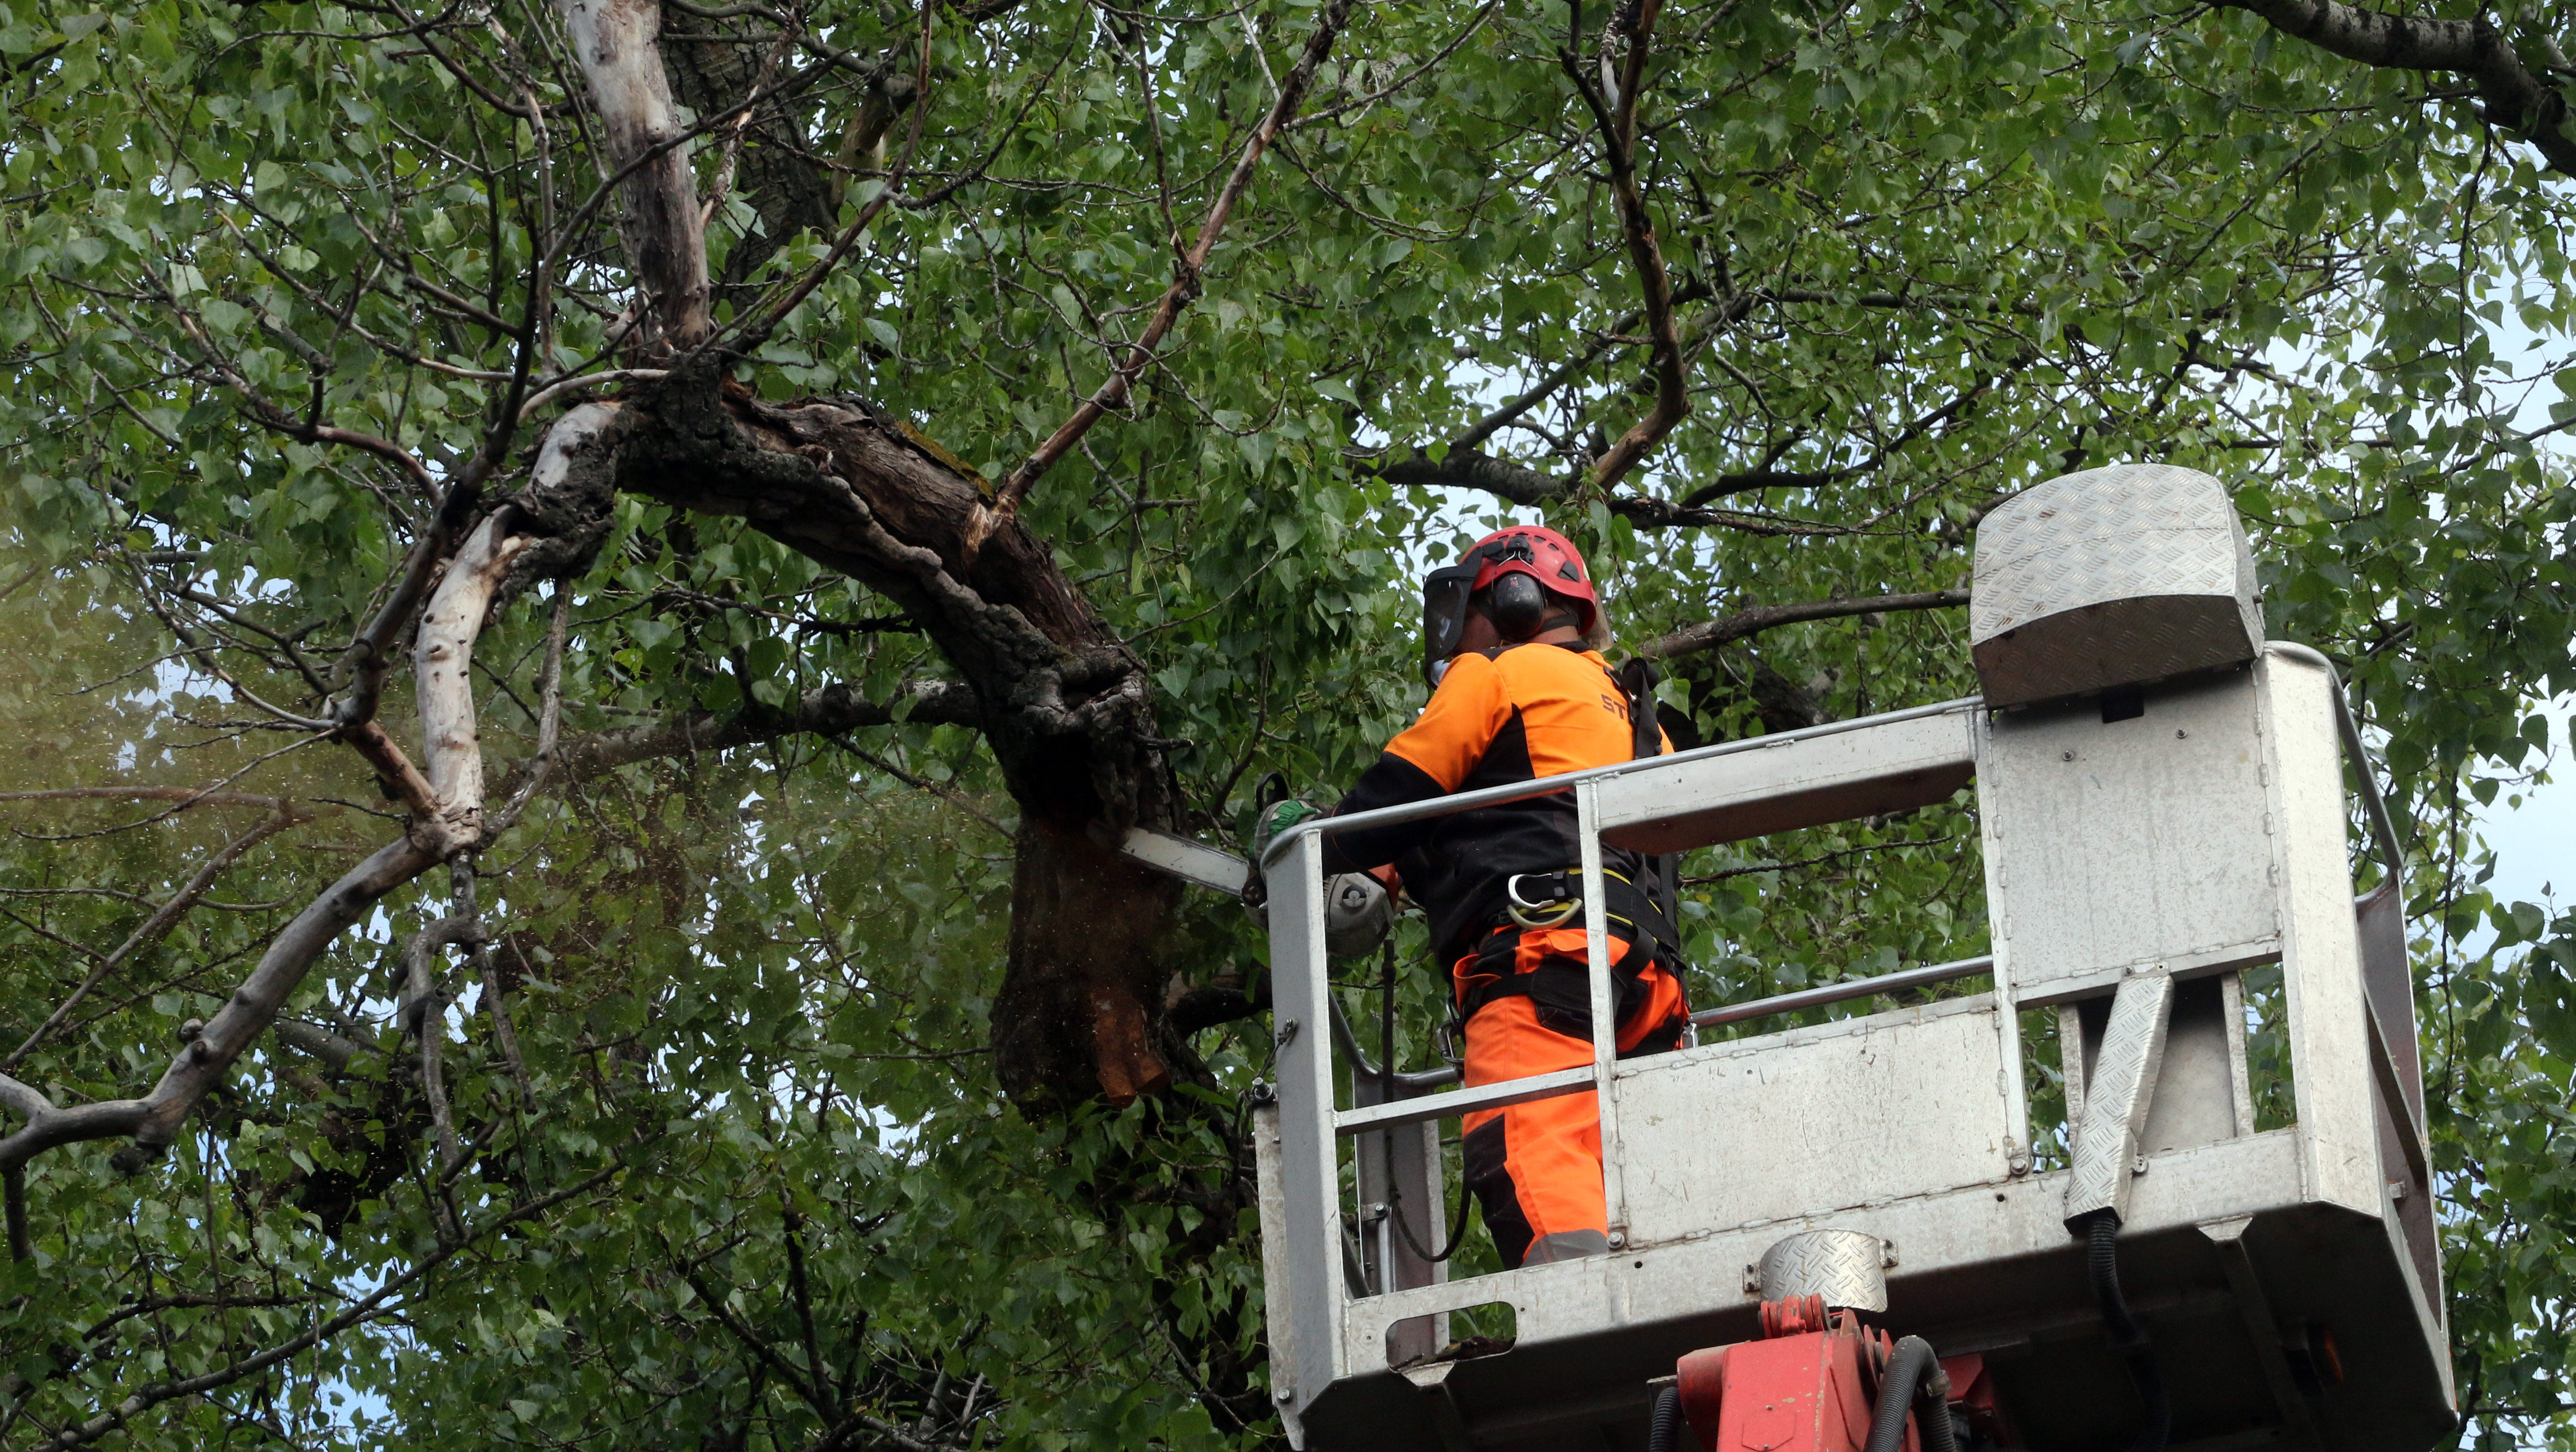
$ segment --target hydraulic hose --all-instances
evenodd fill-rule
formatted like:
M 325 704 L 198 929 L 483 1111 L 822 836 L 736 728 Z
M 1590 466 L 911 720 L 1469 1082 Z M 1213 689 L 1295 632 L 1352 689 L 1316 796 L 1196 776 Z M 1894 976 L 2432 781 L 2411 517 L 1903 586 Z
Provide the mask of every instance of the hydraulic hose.
M 1925 1452 L 1958 1452 L 1955 1429 L 1951 1422 L 1947 1404 L 1948 1382 L 1932 1346 L 1921 1337 L 1907 1336 L 1897 1341 L 1881 1380 L 1881 1386 L 1865 1446 L 1865 1452 L 1900 1452 L 1909 1407 L 1916 1401 L 1918 1390 L 1926 1393 L 1919 1418 Z
M 1681 1434 L 1684 1418 L 1678 1385 L 1667 1384 L 1659 1392 L 1653 1409 L 1648 1446 L 1649 1452 L 1683 1452 Z
M 2116 1214 L 2105 1211 L 2096 1213 L 2086 1226 L 2088 1267 L 2091 1284 L 2109 1335 L 2112 1349 L 2123 1354 L 2142 1403 L 2142 1424 L 2132 1452 L 2164 1452 L 2170 1433 L 2171 1405 L 2146 1333 L 2127 1308 L 2118 1279 L 2116 1240 L 2119 1224 Z

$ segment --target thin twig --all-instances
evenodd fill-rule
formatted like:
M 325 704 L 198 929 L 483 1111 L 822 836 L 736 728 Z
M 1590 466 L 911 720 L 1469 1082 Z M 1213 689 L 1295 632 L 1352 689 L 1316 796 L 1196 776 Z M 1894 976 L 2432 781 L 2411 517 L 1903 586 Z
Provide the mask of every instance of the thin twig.
M 1265 152 L 1292 118 L 1319 67 L 1330 52 L 1349 15 L 1354 0 L 1328 0 L 1299 61 L 1280 88 L 1275 103 L 1247 141 L 1233 171 L 1211 205 L 1189 250 L 1176 259 L 1175 276 L 1145 330 L 1126 346 L 1126 355 L 1099 388 L 1007 478 L 997 493 L 996 506 L 970 530 L 970 541 L 978 545 L 1001 521 L 1012 517 L 1033 483 L 1064 456 L 1103 415 L 1124 403 L 1136 378 L 1156 359 L 1155 351 L 1183 311 L 1203 291 L 1203 271 L 1217 241 L 1251 181 Z
M 1930 592 L 1752 607 L 1678 630 L 1637 646 L 1636 654 L 1649 658 L 1665 658 L 1708 649 L 1783 625 L 1873 613 L 1938 609 L 1966 605 L 1971 598 L 1968 589 L 1953 589 Z
M 230 866 L 259 841 L 309 818 L 294 813 L 281 802 L 276 813 L 224 847 L 152 914 L 119 947 L 98 962 L 90 975 L 5 1059 L 0 1059 L 0 1072 L 12 1071 L 117 965 L 166 934 Z
M 151 1407 L 177 1398 L 198 1395 L 253 1377 L 362 1323 L 386 1314 L 384 1304 L 476 1241 L 538 1215 L 606 1183 L 627 1169 L 625 1155 L 643 1142 L 639 1140 L 622 1147 L 610 1164 L 569 1186 L 520 1205 L 476 1227 L 472 1234 L 441 1244 L 406 1271 L 389 1276 L 377 1288 L 339 1314 L 278 1345 L 200 1376 L 148 1385 L 87 1422 L 64 1428 L 27 1452 L 62 1452 L 101 1439 Z

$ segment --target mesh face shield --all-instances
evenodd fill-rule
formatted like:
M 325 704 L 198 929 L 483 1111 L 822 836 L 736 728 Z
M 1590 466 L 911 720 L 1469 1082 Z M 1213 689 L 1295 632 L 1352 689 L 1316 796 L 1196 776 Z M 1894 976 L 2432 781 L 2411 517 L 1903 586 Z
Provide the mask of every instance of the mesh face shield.
M 1516 564 L 1543 590 L 1547 587 L 1537 572 L 1536 553 L 1528 535 L 1505 531 L 1477 543 L 1457 564 L 1430 572 L 1424 582 L 1423 670 L 1426 681 L 1436 690 L 1451 658 L 1457 653 L 1462 638 L 1468 606 L 1480 578 L 1489 580 L 1494 568 Z
M 1469 600 L 1482 560 L 1473 554 L 1463 563 L 1431 571 L 1425 578 L 1423 590 L 1423 676 L 1435 691 L 1462 639 Z

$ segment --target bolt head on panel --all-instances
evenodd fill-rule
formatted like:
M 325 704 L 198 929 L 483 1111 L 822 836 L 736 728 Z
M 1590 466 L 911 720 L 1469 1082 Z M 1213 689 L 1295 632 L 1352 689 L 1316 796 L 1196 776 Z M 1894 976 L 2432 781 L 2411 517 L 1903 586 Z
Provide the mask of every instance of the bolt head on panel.
M 2010 706 L 2083 695 L 2251 661 L 2260 653 L 2264 631 L 2250 546 L 2226 488 L 2208 473 L 2160 464 L 2131 464 L 2080 472 L 2045 481 L 1997 507 L 1979 524 L 1970 613 L 1972 653 L 1988 706 Z

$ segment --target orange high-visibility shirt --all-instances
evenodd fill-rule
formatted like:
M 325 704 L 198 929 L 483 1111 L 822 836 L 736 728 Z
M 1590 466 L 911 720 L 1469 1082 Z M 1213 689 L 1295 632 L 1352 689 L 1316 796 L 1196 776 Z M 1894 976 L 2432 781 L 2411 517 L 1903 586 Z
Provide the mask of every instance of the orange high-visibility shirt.
M 1492 655 L 1457 656 L 1416 723 L 1390 741 L 1379 759 L 1335 809 L 1341 815 L 1631 760 L 1636 734 L 1624 690 L 1600 653 L 1577 646 L 1529 643 Z M 1470 810 L 1417 823 L 1329 837 L 1328 869 L 1337 872 L 1395 862 L 1408 890 L 1430 915 L 1433 945 L 1443 952 L 1455 949 L 1505 905 L 1504 885 L 1512 875 L 1570 869 L 1581 862 L 1576 810 L 1571 793 L 1558 793 Z M 1642 864 L 1638 855 L 1605 848 L 1604 865 L 1635 880 Z M 1660 752 L 1672 745 L 1657 731 Z

